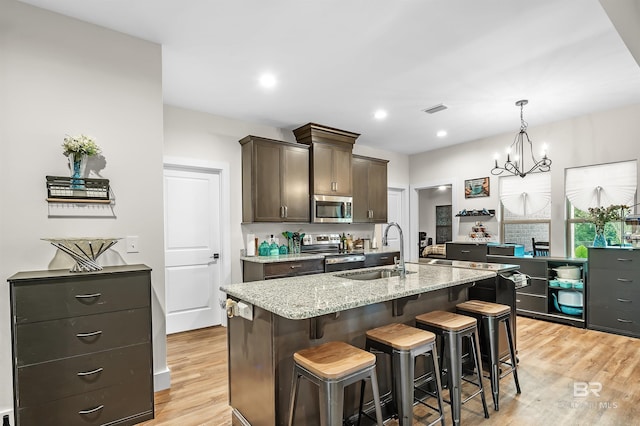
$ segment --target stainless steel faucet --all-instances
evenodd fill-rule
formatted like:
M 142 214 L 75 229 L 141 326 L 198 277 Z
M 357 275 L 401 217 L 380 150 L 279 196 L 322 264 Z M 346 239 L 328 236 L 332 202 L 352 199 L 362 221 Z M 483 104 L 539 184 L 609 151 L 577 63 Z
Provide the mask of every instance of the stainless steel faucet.
M 406 272 L 404 257 L 404 248 L 403 233 L 401 228 L 398 224 L 394 222 L 390 222 L 387 226 L 384 231 L 382 242 L 382 246 L 388 246 L 388 232 L 390 228 L 394 226 L 398 228 L 400 240 L 400 255 L 399 264 L 396 265 L 396 267 L 399 272 L 401 276 L 405 276 Z

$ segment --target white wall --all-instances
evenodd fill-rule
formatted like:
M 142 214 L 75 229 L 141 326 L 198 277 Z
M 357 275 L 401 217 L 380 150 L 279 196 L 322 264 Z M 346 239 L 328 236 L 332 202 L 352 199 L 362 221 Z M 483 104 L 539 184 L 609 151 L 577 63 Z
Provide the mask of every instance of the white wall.
M 640 104 L 601 112 L 540 126 L 531 123 L 528 132 L 534 144 L 534 149 L 539 149 L 543 143 L 549 144 L 549 156 L 553 162 L 551 169 L 552 194 L 551 253 L 555 256 L 565 256 L 565 231 L 564 172 L 566 168 L 634 159 L 640 158 L 640 146 L 637 128 L 637 122 L 640 115 Z M 410 157 L 410 179 L 412 187 L 452 176 L 458 190 L 454 188 L 453 199 L 454 209 L 478 209 L 499 209 L 498 178 L 490 175 L 493 164 L 493 156 L 495 152 L 504 153 L 504 149 L 511 143 L 518 128 L 514 125 L 514 132 L 424 153 Z M 463 191 L 464 180 L 490 176 L 490 197 L 485 198 L 465 199 Z M 464 227 L 460 227 L 461 234 Z
M 231 230 L 231 282 L 242 282 L 240 251 L 244 246 L 246 233 L 255 233 L 260 239 L 271 233 L 278 237 L 283 230 L 293 231 L 301 229 L 305 232 L 317 233 L 324 232 L 345 232 L 360 236 L 373 234 L 373 225 L 354 225 L 284 224 L 242 224 L 241 171 L 241 147 L 238 141 L 249 134 L 258 136 L 291 142 L 296 142 L 292 131 L 255 124 L 185 109 L 165 104 L 164 111 L 164 143 L 165 155 L 228 163 L 230 167 L 231 221 L 229 225 Z M 357 140 L 353 153 L 388 160 L 388 186 L 408 187 L 408 156 L 358 145 Z
M 18 271 L 47 269 L 57 250 L 40 238 L 54 236 L 140 236 L 140 254 L 126 254 L 124 242 L 118 243 L 109 257 L 131 264 L 144 263 L 152 268 L 153 306 L 154 370 L 158 372 L 166 370 L 166 347 L 164 309 L 162 169 L 162 137 L 161 46 L 10 0 L 0 0 L 0 160 L 0 276 L 4 280 Z M 110 180 L 117 200 L 114 208 L 115 218 L 49 218 L 45 182 L 45 175 L 68 176 L 67 160 L 62 154 L 61 146 L 65 134 L 87 133 L 94 136 L 103 149 L 106 164 L 101 176 Z M 8 288 L 5 284 L 0 294 L 0 372 L 4 385 L 0 389 L 0 410 L 13 408 Z

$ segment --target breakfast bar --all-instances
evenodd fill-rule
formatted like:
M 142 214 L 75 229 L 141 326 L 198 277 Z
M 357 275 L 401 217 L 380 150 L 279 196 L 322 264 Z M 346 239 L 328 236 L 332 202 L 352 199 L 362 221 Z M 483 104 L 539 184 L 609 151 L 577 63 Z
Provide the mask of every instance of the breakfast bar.
M 228 322 L 229 393 L 234 425 L 286 425 L 290 394 L 294 352 L 330 341 L 342 341 L 363 349 L 367 330 L 395 322 L 412 324 L 415 316 L 435 309 L 454 311 L 455 305 L 468 299 L 467 289 L 479 281 L 495 279 L 496 271 L 407 263 L 407 275 L 401 278 L 389 268 L 367 268 L 354 271 L 329 273 L 226 285 L 220 288 L 228 295 L 228 311 L 232 316 Z M 302 381 L 296 412 L 305 418 L 305 425 L 319 424 L 317 390 Z M 345 417 L 357 414 L 357 391 L 348 388 L 345 394 Z M 380 393 L 385 394 L 390 388 L 389 380 L 380 376 Z

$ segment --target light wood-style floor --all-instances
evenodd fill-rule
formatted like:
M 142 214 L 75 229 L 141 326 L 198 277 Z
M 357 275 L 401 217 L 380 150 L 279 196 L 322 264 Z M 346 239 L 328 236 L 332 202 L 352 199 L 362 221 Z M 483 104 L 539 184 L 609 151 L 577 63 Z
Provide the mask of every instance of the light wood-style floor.
M 519 374 L 522 394 L 516 395 L 512 377 L 508 376 L 501 380 L 500 411 L 494 412 L 491 404 L 490 383 L 485 379 L 490 418 L 484 419 L 479 398 L 475 398 L 464 405 L 462 411 L 462 422 L 466 425 L 490 424 L 511 425 L 640 425 L 640 339 L 631 338 L 525 318 L 518 317 Z M 231 426 L 231 417 L 227 394 L 227 374 L 226 329 L 220 326 L 167 336 L 168 363 L 171 370 L 171 389 L 155 393 L 156 419 L 143 424 L 147 426 L 201 426 Z M 428 424 L 435 417 L 416 406 L 414 425 Z M 593 391 L 583 398 L 580 391 L 586 386 L 597 392 L 599 382 L 602 386 L 597 397 Z M 451 414 L 447 405 L 445 422 L 451 424 Z M 387 425 L 397 425 L 397 421 L 389 421 Z M 579 390 L 574 397 L 574 385 Z M 578 382 L 591 382 L 583 386 Z

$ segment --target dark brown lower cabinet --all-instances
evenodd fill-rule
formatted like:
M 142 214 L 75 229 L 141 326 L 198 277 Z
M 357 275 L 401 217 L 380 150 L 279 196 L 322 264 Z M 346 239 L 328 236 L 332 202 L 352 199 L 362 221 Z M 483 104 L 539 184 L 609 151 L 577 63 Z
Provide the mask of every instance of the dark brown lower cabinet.
M 132 425 L 154 418 L 150 269 L 143 265 L 106 267 L 103 271 L 88 273 L 71 273 L 67 271 L 47 271 L 21 272 L 9 278 L 11 303 L 15 426 L 48 425 Z

